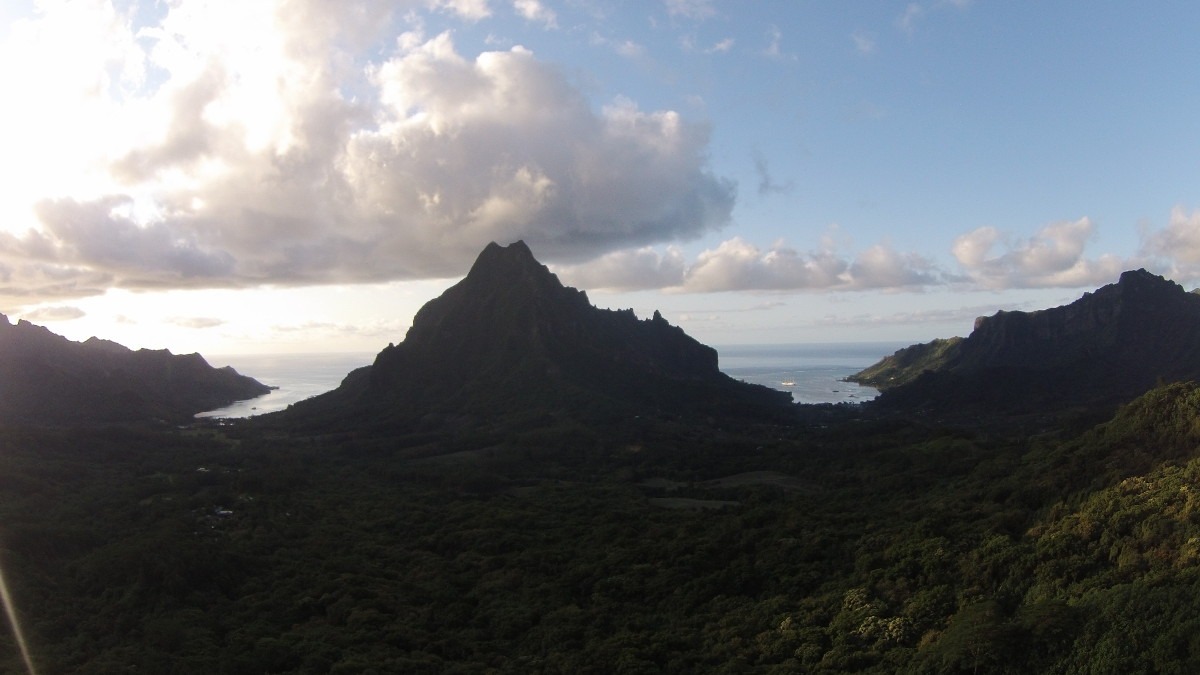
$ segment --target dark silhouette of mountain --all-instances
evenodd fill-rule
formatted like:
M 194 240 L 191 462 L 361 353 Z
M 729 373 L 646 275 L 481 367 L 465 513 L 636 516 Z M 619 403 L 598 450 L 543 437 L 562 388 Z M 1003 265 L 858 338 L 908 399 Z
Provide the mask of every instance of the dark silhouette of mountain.
M 788 394 L 734 380 L 719 371 L 717 353 L 670 324 L 656 312 L 651 319 L 639 320 L 631 310 L 606 310 L 593 307 L 583 291 L 563 286 L 555 275 L 537 261 L 523 241 L 504 247 L 492 243 L 482 252 L 465 278 L 419 310 L 404 341 L 384 349 L 370 366 L 351 373 L 337 390 L 294 406 L 291 419 L 304 424 L 316 420 L 335 427 L 441 425 L 558 415 L 595 419 L 644 414 L 754 415 L 791 413 L 792 406 Z
M 199 354 L 175 355 L 166 350 L 131 350 L 117 343 L 93 337 L 81 343 L 70 340 L 23 320 L 14 325 L 0 313 L 0 422 L 26 424 L 106 423 L 145 420 L 188 421 L 194 414 L 267 393 L 270 388 L 229 368 L 213 368 Z
M 1107 285 L 1067 305 L 1034 312 L 1002 312 L 978 319 L 968 338 L 955 338 L 907 347 L 848 379 L 881 389 L 880 405 L 946 407 L 979 405 L 1002 411 L 1029 412 L 1073 406 L 1107 405 L 1132 400 L 1161 382 L 1200 379 L 1200 296 L 1186 292 L 1177 284 L 1143 270 L 1124 272 L 1116 284 Z

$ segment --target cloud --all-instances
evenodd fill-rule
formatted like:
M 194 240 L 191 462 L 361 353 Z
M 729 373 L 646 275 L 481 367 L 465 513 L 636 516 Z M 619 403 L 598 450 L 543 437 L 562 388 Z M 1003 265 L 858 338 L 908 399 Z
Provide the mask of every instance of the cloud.
M 716 14 L 716 10 L 713 6 L 713 0 L 665 0 L 665 4 L 669 15 L 673 17 L 682 17 L 690 19 L 700 20 L 708 18 Z
M 916 3 L 909 3 L 906 7 L 902 15 L 897 19 L 896 24 L 899 29 L 910 36 L 914 34 L 917 22 L 924 13 L 924 10 L 920 4 Z
M 206 329 L 223 325 L 227 322 L 223 319 L 208 317 L 173 317 L 167 319 L 167 323 L 184 328 L 197 329 Z
M 829 242 L 820 250 L 803 254 L 779 244 L 764 250 L 736 236 L 698 254 L 694 262 L 688 264 L 677 249 L 669 249 L 663 255 L 650 248 L 612 253 L 589 263 L 555 268 L 566 282 L 584 288 L 627 290 L 663 289 L 676 292 L 705 293 L 732 291 L 836 291 L 917 289 L 944 283 L 945 277 L 931 262 L 915 254 L 898 252 L 883 244 L 875 245 L 853 258 L 840 255 Z
M 426 6 L 455 14 L 465 19 L 476 21 L 489 17 L 491 13 L 488 0 L 426 0 Z
M 970 7 L 972 0 L 935 0 L 924 5 L 917 2 L 912 2 L 906 5 L 904 12 L 896 19 L 896 27 L 911 38 L 915 33 L 919 23 L 923 18 L 928 10 L 940 10 L 949 9 L 963 11 Z
M 877 47 L 875 39 L 872 35 L 860 31 L 856 31 L 850 36 L 857 52 L 863 55 L 870 55 L 875 53 Z
M 776 183 L 774 178 L 771 173 L 766 158 L 757 150 L 753 152 L 753 159 L 755 171 L 759 179 L 757 189 L 759 196 L 765 196 L 770 194 L 789 193 L 794 189 L 794 184 L 791 180 L 784 183 Z
M 782 51 L 781 45 L 783 37 L 782 31 L 776 26 L 772 25 L 767 30 L 768 45 L 763 51 L 763 55 L 775 60 L 786 61 L 791 60 L 795 61 L 797 57 L 793 54 L 789 54 Z
M 86 316 L 86 312 L 77 307 L 71 306 L 47 306 L 45 307 L 39 307 L 29 311 L 23 312 L 21 316 L 25 320 L 36 323 L 64 321 L 78 319 Z
M 899 312 L 888 314 L 868 313 L 848 315 L 827 315 L 819 320 L 820 325 L 833 326 L 884 326 L 907 325 L 923 326 L 954 323 L 969 324 L 979 317 L 993 314 L 999 311 L 1012 311 L 1028 309 L 1025 305 L 1011 304 L 999 305 L 994 304 Z
M 1144 232 L 1141 250 L 1142 255 L 1156 260 L 1169 276 L 1178 280 L 1191 280 L 1200 279 L 1200 210 L 1193 210 L 1189 215 L 1182 206 L 1177 206 L 1171 211 L 1167 225 L 1160 230 Z
M 727 53 L 732 50 L 735 43 L 734 37 L 727 37 L 715 43 L 709 48 L 705 50 L 705 54 L 723 53 Z
M 336 338 L 358 337 L 379 338 L 386 338 L 402 335 L 410 327 L 409 323 L 392 319 L 377 319 L 372 321 L 350 324 L 339 322 L 317 321 L 310 321 L 298 324 L 276 324 L 271 326 L 270 330 L 274 333 L 282 335 L 295 334 L 308 337 L 317 336 Z
M 615 250 L 700 236 L 728 225 L 736 194 L 735 184 L 711 173 L 708 129 L 671 110 L 646 110 L 623 98 L 596 109 L 566 75 L 520 47 L 465 57 L 458 52 L 449 33 L 428 37 L 414 18 L 409 32 L 392 39 L 382 31 L 392 13 L 429 9 L 476 21 L 492 12 L 487 2 L 432 0 L 356 4 L 295 0 L 290 3 L 171 4 L 156 24 L 138 29 L 130 51 L 146 65 L 145 88 L 125 94 L 79 74 L 68 83 L 42 82 L 39 87 L 84 86 L 108 113 L 89 120 L 88 138 L 116 138 L 92 164 L 102 167 L 87 190 L 42 198 L 36 205 L 37 227 L 22 234 L 0 234 L 0 294 L 79 295 L 114 286 L 130 288 L 225 287 L 370 282 L 460 275 L 487 242 L 525 239 L 544 260 L 584 260 Z M 546 20 L 539 3 L 517 2 L 517 11 Z M 14 92 L 13 101 L 38 101 L 32 91 Z
M 663 255 L 648 247 L 636 249 L 612 252 L 587 263 L 579 265 L 554 268 L 567 284 L 584 289 L 624 291 L 668 288 L 682 285 L 686 266 L 683 255 L 677 247 L 669 247 Z
M 1130 262 L 1108 254 L 1091 260 L 1084 257 L 1084 248 L 1094 234 L 1094 226 L 1089 218 L 1084 217 L 1074 221 L 1062 221 L 1047 225 L 1027 240 L 1002 241 L 1005 237 L 994 227 L 982 227 L 956 238 L 950 250 L 973 282 L 986 288 L 997 289 L 1045 287 L 1079 287 L 1100 285 L 1113 281 Z M 997 255 L 992 251 L 999 247 L 1007 249 Z
M 544 5 L 538 0 L 513 0 L 513 5 L 514 9 L 517 13 L 528 21 L 542 24 L 547 28 L 557 28 L 557 17 L 555 12 Z
M 36 211 L 45 228 L 44 234 L 32 234 L 17 242 L 14 253 L 37 259 L 105 272 L 128 286 L 152 286 L 168 284 L 173 281 L 185 286 L 193 278 L 209 284 L 211 278 L 227 276 L 233 269 L 233 258 L 223 251 L 207 250 L 196 241 L 198 235 L 168 222 L 140 226 L 122 212 L 132 206 L 132 200 L 122 196 L 111 196 L 85 203 L 68 199 L 45 201 L 37 204 Z M 0 242 L 0 251 L 7 250 Z
M 615 45 L 614 50 L 617 54 L 626 58 L 638 58 L 645 54 L 645 47 L 631 40 L 625 40 Z

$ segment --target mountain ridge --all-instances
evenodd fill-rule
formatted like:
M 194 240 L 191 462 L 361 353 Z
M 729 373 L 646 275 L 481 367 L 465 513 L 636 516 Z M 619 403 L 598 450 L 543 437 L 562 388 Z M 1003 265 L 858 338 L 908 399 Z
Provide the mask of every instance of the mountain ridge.
M 0 422 L 23 424 L 59 424 L 127 422 L 157 419 L 176 422 L 189 421 L 194 414 L 267 393 L 271 388 L 228 367 L 214 369 L 199 353 L 176 355 L 167 350 L 131 350 L 115 342 L 94 337 L 82 342 L 74 342 L 43 327 L 21 319 L 14 325 L 6 315 L 0 313 Z
M 1158 382 L 1200 378 L 1200 297 L 1169 280 L 1141 269 L 1124 272 L 1116 283 L 1103 286 L 1066 305 L 1031 312 L 1005 311 L 977 319 L 969 337 L 939 340 L 907 347 L 847 379 L 881 389 L 881 405 L 950 407 L 955 405 L 978 404 L 1013 410 L 1068 407 L 1074 405 L 1108 405 L 1128 401 L 1153 387 Z
M 464 278 L 419 309 L 403 342 L 383 348 L 372 365 L 351 373 L 337 390 L 297 405 L 305 417 L 317 416 L 342 426 L 350 420 L 369 424 L 453 418 L 460 421 L 543 414 L 599 417 L 638 414 L 788 414 L 792 408 L 788 394 L 734 380 L 718 370 L 717 351 L 691 338 L 656 312 L 650 319 L 638 319 L 632 310 L 606 310 L 591 305 L 584 291 L 565 286 L 519 241 L 506 246 L 488 244 Z

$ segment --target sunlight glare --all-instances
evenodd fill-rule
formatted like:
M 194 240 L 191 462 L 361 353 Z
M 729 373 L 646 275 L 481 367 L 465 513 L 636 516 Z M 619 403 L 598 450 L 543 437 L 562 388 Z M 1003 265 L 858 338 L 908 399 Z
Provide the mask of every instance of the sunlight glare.
M 3 568 L 0 564 L 0 599 L 3 605 L 23 660 L 29 675 L 37 675 L 27 643 L 17 616 L 15 605 L 11 597 L 8 586 L 3 573 Z

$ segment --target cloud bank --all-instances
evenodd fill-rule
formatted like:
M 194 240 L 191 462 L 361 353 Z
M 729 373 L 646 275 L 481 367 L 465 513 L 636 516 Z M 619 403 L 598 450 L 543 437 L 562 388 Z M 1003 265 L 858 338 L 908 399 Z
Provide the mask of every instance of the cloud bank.
M 779 243 L 765 250 L 736 236 L 702 252 L 689 264 L 678 248 L 669 248 L 663 255 L 650 248 L 615 252 L 586 263 L 555 268 L 563 279 L 580 287 L 616 290 L 666 289 L 670 291 L 700 293 L 735 291 L 817 291 L 914 290 L 946 282 L 946 277 L 933 262 L 916 254 L 899 252 L 884 244 L 875 245 L 852 257 L 840 253 L 828 238 L 818 250 L 803 253 Z
M 1112 282 L 1130 265 L 1138 266 L 1137 261 L 1122 259 L 1108 254 L 1091 260 L 1084 256 L 1086 243 L 1094 236 L 1095 228 L 1090 219 L 1085 217 L 1077 220 L 1053 223 L 1044 227 L 1027 240 L 1003 242 L 1001 233 L 993 227 L 982 227 L 960 236 L 953 243 L 951 252 L 975 284 L 992 289 L 1047 287 L 1088 287 Z M 1001 254 L 992 251 L 999 247 L 1007 248 Z
M 660 289 L 676 292 L 705 293 L 736 291 L 918 291 L 936 287 L 991 291 L 1034 288 L 1092 288 L 1116 281 L 1122 271 L 1143 267 L 1181 282 L 1200 280 L 1200 210 L 1189 213 L 1180 207 L 1174 209 L 1164 229 L 1143 231 L 1141 251 L 1136 256 L 1088 255 L 1087 246 L 1096 234 L 1096 225 L 1087 217 L 1047 224 L 1027 238 L 1013 237 L 992 226 L 979 227 L 955 238 L 948 251 L 957 264 L 955 268 L 917 253 L 899 251 L 883 242 L 853 254 L 838 250 L 832 237 L 826 237 L 816 249 L 804 253 L 779 243 L 763 249 L 737 236 L 712 248 L 701 251 L 690 262 L 678 247 L 669 247 L 662 253 L 651 247 L 615 251 L 582 264 L 557 266 L 556 271 L 566 281 L 583 288 L 623 291 Z

